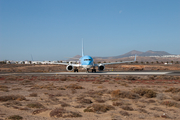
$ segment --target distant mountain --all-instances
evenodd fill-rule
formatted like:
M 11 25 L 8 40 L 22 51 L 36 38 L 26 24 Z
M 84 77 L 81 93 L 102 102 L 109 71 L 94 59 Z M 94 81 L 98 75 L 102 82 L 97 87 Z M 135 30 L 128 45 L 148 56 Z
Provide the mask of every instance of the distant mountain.
M 122 55 L 112 57 L 115 58 L 120 58 L 132 56 L 137 55 L 139 56 L 140 55 L 144 53 L 136 50 L 132 50 L 134 51 L 131 51 Z
M 163 51 L 154 51 L 150 50 L 148 51 L 147 51 L 143 53 L 140 55 L 138 56 L 159 56 L 168 55 L 172 55 L 170 53 Z
M 153 51 L 151 50 L 144 52 L 134 50 L 132 51 L 131 51 L 122 55 L 111 57 L 112 58 L 122 58 L 136 55 L 139 56 L 159 56 L 168 55 L 172 55 L 170 53 L 163 51 Z
M 92 58 L 99 59 L 112 59 L 123 58 L 136 55 L 139 56 L 158 56 L 169 55 L 173 55 L 169 53 L 164 51 L 154 51 L 150 50 L 145 52 L 137 51 L 138 50 L 133 50 L 129 52 L 122 55 L 115 56 L 109 57 L 94 57 Z M 82 57 L 79 55 L 77 55 L 72 58 L 70 59 L 72 60 Z

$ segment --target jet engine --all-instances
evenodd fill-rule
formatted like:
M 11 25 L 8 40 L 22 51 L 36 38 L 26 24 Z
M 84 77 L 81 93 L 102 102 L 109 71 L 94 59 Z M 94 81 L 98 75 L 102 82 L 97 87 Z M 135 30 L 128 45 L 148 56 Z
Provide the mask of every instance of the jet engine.
M 72 65 L 68 65 L 66 68 L 67 71 L 73 71 L 74 67 Z
M 106 67 L 102 64 L 101 63 L 98 67 L 99 72 L 100 71 L 103 71 L 105 68 Z

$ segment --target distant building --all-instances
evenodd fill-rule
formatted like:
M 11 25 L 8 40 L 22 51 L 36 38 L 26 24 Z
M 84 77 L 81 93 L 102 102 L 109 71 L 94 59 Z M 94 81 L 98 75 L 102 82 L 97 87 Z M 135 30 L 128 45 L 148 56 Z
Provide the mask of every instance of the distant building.
M 172 65 L 172 63 L 163 63 L 166 65 Z
M 28 61 L 24 61 L 25 64 L 30 64 L 30 62 Z
M 16 64 L 16 61 L 6 61 L 6 64 Z

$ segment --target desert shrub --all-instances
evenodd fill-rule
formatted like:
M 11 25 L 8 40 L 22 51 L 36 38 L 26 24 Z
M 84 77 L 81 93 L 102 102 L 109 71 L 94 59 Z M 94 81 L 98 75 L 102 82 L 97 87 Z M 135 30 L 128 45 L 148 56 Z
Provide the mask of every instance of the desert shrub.
M 141 113 L 146 113 L 148 112 L 144 109 L 141 108 L 137 110 Z
M 32 113 L 33 115 L 41 113 L 46 111 L 49 110 L 45 108 L 43 109 L 38 109 L 33 111 Z
M 8 119 L 13 120 L 22 120 L 24 118 L 18 115 L 11 115 L 13 116 L 9 116 Z
M 32 93 L 28 96 L 33 97 L 37 97 L 37 93 Z
M 100 98 L 96 98 L 95 101 L 99 103 L 104 103 L 105 101 L 104 100 Z
M 43 105 L 37 102 L 33 102 L 35 103 L 31 103 L 27 104 L 27 107 L 32 108 L 45 108 Z
M 71 89 L 71 93 L 73 94 L 77 93 L 76 89 Z
M 18 106 L 22 106 L 22 104 L 18 101 L 10 101 L 12 102 L 8 102 L 2 105 L 5 105 L 3 106 L 10 107 L 15 105 Z
M 172 96 L 173 100 L 180 101 L 180 94 L 176 95 L 174 95 Z
M 115 90 L 111 92 L 111 96 L 114 97 L 119 97 L 120 92 L 119 88 L 118 90 Z
M 67 90 L 63 87 L 59 87 L 56 89 L 61 90 Z
M 172 107 L 172 106 L 175 107 L 180 108 L 180 104 L 177 103 L 172 101 L 164 101 L 160 103 L 163 105 L 167 105 L 165 106 Z
M 85 106 L 83 105 L 78 105 L 74 106 L 74 108 L 85 108 Z
M 148 100 L 148 103 L 155 103 L 157 101 L 153 100 Z
M 124 116 L 130 116 L 130 114 L 128 112 L 124 111 L 120 111 L 119 113 Z
M 56 88 L 57 87 L 52 84 L 48 84 L 46 85 L 35 85 L 34 84 L 33 89 L 45 89 L 52 90 Z
M 20 95 L 10 95 L 8 96 L 0 96 L 0 101 L 3 102 L 10 100 L 20 100 L 18 101 L 26 100 L 26 98 L 24 96 Z
M 57 108 L 55 109 L 50 112 L 50 116 L 53 117 L 57 118 L 62 117 L 64 118 L 69 117 L 81 117 L 83 116 L 79 114 L 79 113 L 65 110 L 64 108 Z
M 158 100 L 162 100 L 166 99 L 166 96 L 162 93 L 158 93 L 156 96 L 156 97 Z
M 84 112 L 106 112 L 110 110 L 114 110 L 115 108 L 114 107 L 110 105 L 98 104 L 92 104 L 94 105 L 87 107 L 88 108 L 84 109 Z
M 34 83 L 30 80 L 26 79 L 24 80 L 19 84 L 24 85 L 33 85 Z
M 66 107 L 70 106 L 70 105 L 64 102 L 60 101 L 59 103 L 60 103 L 62 107 Z
M 134 76 L 126 76 L 126 79 L 129 80 L 136 80 L 138 78 Z
M 108 94 L 109 90 L 108 92 L 108 89 L 103 89 L 105 90 L 93 91 L 89 91 L 86 93 L 90 96 L 88 97 L 93 97 L 94 98 L 95 96 L 99 96 L 98 97 L 103 95 L 104 94 Z
M 123 102 L 113 102 L 113 106 L 120 106 L 124 104 Z
M 84 98 L 80 100 L 80 103 L 89 104 L 94 103 L 89 99 L 84 99 Z
M 126 98 L 133 99 L 138 99 L 139 97 L 139 95 L 134 93 L 130 91 L 126 91 L 114 90 L 116 91 L 112 91 L 111 96 L 114 97 Z
M 152 110 L 160 111 L 164 112 L 164 110 L 162 108 L 158 107 L 155 107 L 151 108 L 148 109 Z
M 130 106 L 126 105 L 124 106 L 122 106 L 120 107 L 124 110 L 131 111 L 135 110 Z
M 135 93 L 139 94 L 140 96 L 144 96 L 148 98 L 152 98 L 157 96 L 156 95 L 157 93 L 150 89 L 142 88 L 134 88 L 132 91 Z
M 2 85 L 0 85 L 0 91 L 8 92 L 9 90 L 8 89 L 9 87 Z
M 154 114 L 155 119 L 156 118 L 160 117 L 160 115 L 156 114 Z
M 164 91 L 166 92 L 170 92 L 175 93 L 180 92 L 180 88 L 170 88 Z
M 102 84 L 102 82 L 98 80 L 99 81 L 94 81 L 93 84 Z
M 60 93 L 54 94 L 44 93 L 46 94 L 50 95 L 48 96 L 52 98 L 53 97 L 58 97 L 63 95 Z
M 66 87 L 66 88 L 77 89 L 85 89 L 81 86 L 76 84 L 71 84 L 67 86 Z

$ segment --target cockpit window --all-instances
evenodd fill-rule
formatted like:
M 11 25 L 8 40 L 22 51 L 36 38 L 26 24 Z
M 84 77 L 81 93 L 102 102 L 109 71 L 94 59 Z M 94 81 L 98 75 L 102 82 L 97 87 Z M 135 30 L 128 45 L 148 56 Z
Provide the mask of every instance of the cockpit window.
M 91 61 L 91 59 L 84 59 L 84 61 Z

